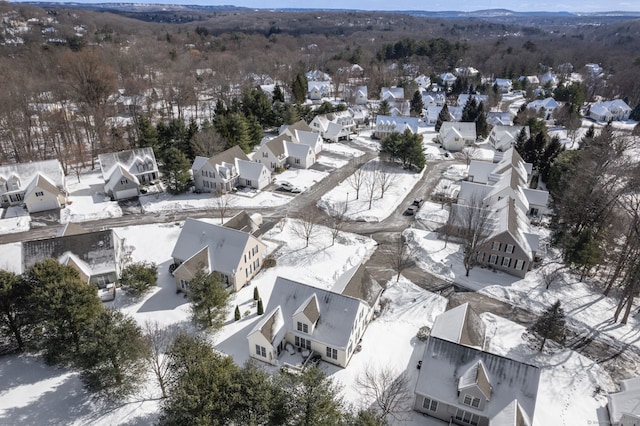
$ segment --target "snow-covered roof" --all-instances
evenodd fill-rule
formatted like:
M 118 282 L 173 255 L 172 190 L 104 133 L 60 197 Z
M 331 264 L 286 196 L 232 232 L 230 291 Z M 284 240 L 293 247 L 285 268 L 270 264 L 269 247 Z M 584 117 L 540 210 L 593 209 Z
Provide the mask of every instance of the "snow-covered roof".
M 319 319 L 313 331 L 313 339 L 333 347 L 346 349 L 348 345 L 352 326 L 356 320 L 356 316 L 360 307 L 364 302 L 355 298 L 304 284 L 284 278 L 278 277 L 275 282 L 266 310 L 270 313 L 280 306 L 284 320 L 284 325 L 289 331 L 294 331 L 292 317 L 312 296 L 316 296 L 319 312 Z
M 89 266 L 94 273 L 117 270 L 116 263 L 120 261 L 117 256 L 116 249 L 121 243 L 119 238 L 113 230 L 100 231 L 54 237 L 40 240 L 26 241 L 22 243 L 22 256 L 23 270 L 28 268 L 37 262 L 48 258 L 59 259 L 66 255 L 68 258 L 68 253 L 72 253 Z
M 21 187 L 24 188 L 36 178 L 38 174 L 45 176 L 56 186 L 60 188 L 64 188 L 64 173 L 61 165 L 58 160 L 46 160 L 44 161 L 4 165 L 0 166 L 0 176 L 4 176 L 8 180 L 11 176 L 15 176 L 20 179 Z
M 340 276 L 332 288 L 332 291 L 359 299 L 365 302 L 371 307 L 373 307 L 383 290 L 379 284 L 375 279 L 368 271 L 363 264 L 352 267 Z
M 617 424 L 625 413 L 640 417 L 640 377 L 634 377 L 634 378 L 620 381 L 621 388 L 621 392 L 610 394 L 608 397 L 608 408 L 612 424 Z
M 122 178 L 125 178 L 139 185 L 139 181 L 136 176 L 130 173 L 123 165 L 117 163 L 109 172 L 104 188 L 107 193 L 111 193 L 115 187 L 119 184 Z
M 306 158 L 312 150 L 310 146 L 308 145 L 297 143 L 285 141 L 284 144 L 286 153 L 288 157 L 299 158 Z
M 450 132 L 455 132 L 461 137 L 465 139 L 476 139 L 476 128 L 475 123 L 471 122 L 458 122 L 444 121 L 440 129 L 440 134 L 445 135 Z
M 286 333 L 285 323 L 281 307 L 279 306 L 264 315 L 264 318 L 259 321 L 248 335 L 249 336 L 259 331 L 272 345 L 274 345 L 281 341 Z
M 552 110 L 558 108 L 559 106 L 558 102 L 552 97 L 547 97 L 549 98 L 535 100 L 527 104 L 527 108 L 534 109 L 538 111 L 543 108 L 546 110 Z
M 25 200 L 35 189 L 41 189 L 53 194 L 61 194 L 62 190 L 56 186 L 52 180 L 40 173 L 39 172 L 27 187 L 25 191 Z
M 436 317 L 430 335 L 446 340 L 461 344 L 477 347 L 482 349 L 484 344 L 484 324 L 477 314 L 473 310 L 467 302 L 454 308 L 447 310 Z
M 517 399 L 515 399 L 492 418 L 491 417 L 490 426 L 531 426 L 532 422 L 525 412 L 523 410 Z
M 376 118 L 376 127 L 380 125 L 390 126 L 395 128 L 395 131 L 402 133 L 407 128 L 414 134 L 418 132 L 419 124 L 419 118 L 415 117 L 404 117 L 392 116 L 378 115 Z
M 400 100 L 405 98 L 404 89 L 403 87 L 383 87 L 382 86 L 380 100 L 390 100 L 395 101 Z
M 195 172 L 201 169 L 207 162 L 213 169 L 224 164 L 235 164 L 236 159 L 247 161 L 251 161 L 239 146 L 236 145 L 218 154 L 209 158 L 198 156 L 193 160 L 192 169 Z
M 148 147 L 103 154 L 98 155 L 102 174 L 104 181 L 110 179 L 114 168 L 118 164 L 123 166 L 129 172 L 135 173 L 135 170 L 132 169 L 137 162 L 149 162 L 152 166 L 152 170 L 158 171 L 157 164 L 153 149 Z
M 245 179 L 254 180 L 258 181 L 261 176 L 263 171 L 267 170 L 265 165 L 261 163 L 238 159 L 237 158 L 236 163 L 238 169 L 238 173 L 241 177 Z
M 512 401 L 517 400 L 527 417 L 533 419 L 540 378 L 540 369 L 534 366 L 469 347 L 430 336 L 427 341 L 415 390 L 416 394 L 422 395 L 464 410 L 470 410 L 470 407 L 460 403 L 458 397 L 458 380 L 475 365 L 481 362 L 491 383 L 491 398 L 487 401 L 483 414 L 491 419 L 503 411 Z
M 231 276 L 235 275 L 235 271 L 241 259 L 249 240 L 253 240 L 255 244 L 264 244 L 250 234 L 230 228 L 193 219 L 187 217 L 172 252 L 172 258 L 184 261 L 190 258 L 204 248 L 208 246 L 209 264 L 211 271 L 221 272 Z

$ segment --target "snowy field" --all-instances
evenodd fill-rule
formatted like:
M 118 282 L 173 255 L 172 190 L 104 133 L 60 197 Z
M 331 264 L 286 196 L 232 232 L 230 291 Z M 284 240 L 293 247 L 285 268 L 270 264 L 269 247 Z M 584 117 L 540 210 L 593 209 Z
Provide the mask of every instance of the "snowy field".
M 333 216 L 342 214 L 351 221 L 380 222 L 389 216 L 398 206 L 423 176 L 425 169 L 420 173 L 416 173 L 402 169 L 399 165 L 387 165 L 375 159 L 362 166 L 363 174 L 363 183 L 360 188 L 358 200 L 356 197 L 356 191 L 347 178 L 334 188 L 322 196 L 317 204 L 319 208 Z M 375 187 L 374 195 L 369 209 L 369 190 L 366 182 L 374 177 L 374 172 L 378 167 L 385 168 L 391 175 L 393 182 L 389 188 L 385 191 L 384 198 L 380 198 L 380 187 Z
M 60 220 L 62 223 L 75 222 L 80 222 L 122 216 L 122 211 L 117 202 L 111 201 L 104 191 L 104 182 L 102 175 L 98 170 L 93 172 L 83 173 L 80 176 L 80 181 L 74 176 L 67 176 L 67 189 L 69 192 L 69 205 L 60 211 Z

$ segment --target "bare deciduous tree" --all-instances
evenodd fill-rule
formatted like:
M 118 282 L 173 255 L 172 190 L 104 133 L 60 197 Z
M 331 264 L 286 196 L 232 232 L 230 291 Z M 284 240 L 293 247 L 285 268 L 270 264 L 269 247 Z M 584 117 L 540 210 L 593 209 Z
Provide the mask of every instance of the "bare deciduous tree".
M 301 239 L 305 240 L 305 248 L 309 246 L 310 241 L 312 241 L 316 234 L 318 229 L 315 221 L 315 215 L 308 212 L 304 212 L 292 225 L 292 232 Z
M 149 347 L 149 351 L 146 360 L 158 383 L 162 394 L 162 399 L 168 396 L 167 392 L 170 370 L 169 359 L 166 355 L 167 351 L 174 339 L 175 333 L 168 329 L 162 328 L 157 321 L 146 321 L 143 330 L 145 338 Z
M 415 263 L 414 258 L 416 253 L 416 249 L 412 247 L 405 241 L 404 237 L 400 236 L 396 241 L 385 245 L 382 249 L 386 259 L 390 267 L 397 272 L 396 278 L 396 282 L 398 282 L 401 274 L 404 270 L 414 265 Z
M 413 398 L 409 383 L 408 375 L 404 372 L 398 373 L 389 366 L 384 366 L 378 367 L 371 365 L 367 365 L 363 372 L 359 374 L 356 380 L 357 387 L 367 405 L 373 406 L 381 419 L 386 419 L 390 416 L 397 420 L 402 420 L 411 409 L 411 405 Z
M 464 200 L 464 204 L 452 204 L 448 222 L 449 230 L 462 238 L 464 250 L 463 257 L 463 262 L 467 277 L 472 268 L 476 266 L 478 262 L 477 258 L 480 253 L 488 243 L 488 239 L 490 235 L 489 223 L 490 217 L 490 210 L 484 206 L 482 198 L 473 196 L 470 200 Z
M 365 178 L 365 174 L 361 166 L 362 166 L 357 159 L 352 160 L 357 167 L 354 171 L 354 173 L 350 175 L 347 179 L 347 183 L 356 191 L 356 199 L 359 199 L 359 192 L 362 187 L 364 183 Z
M 347 203 L 339 203 L 336 207 L 337 210 L 335 214 L 330 216 L 327 222 L 328 227 L 332 238 L 332 247 L 335 243 L 335 240 L 343 229 L 346 217 Z
M 380 190 L 380 198 L 383 199 L 385 192 L 395 185 L 397 176 L 390 168 L 384 165 L 379 163 L 379 164 L 376 170 L 376 176 Z
M 226 213 L 230 206 L 230 200 L 228 194 L 219 190 L 215 192 L 215 198 L 214 203 L 220 216 L 221 222 L 223 224 Z
M 377 191 L 379 181 L 377 175 L 377 170 L 373 170 L 365 174 L 364 181 L 364 185 L 367 197 L 368 197 L 368 209 L 370 210 L 372 207 L 372 202 L 375 195 Z

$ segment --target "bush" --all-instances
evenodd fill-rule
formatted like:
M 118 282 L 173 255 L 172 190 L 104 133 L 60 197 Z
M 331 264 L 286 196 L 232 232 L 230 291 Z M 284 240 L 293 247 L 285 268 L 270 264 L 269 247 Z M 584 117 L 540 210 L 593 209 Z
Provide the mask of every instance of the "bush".
M 276 262 L 275 258 L 271 257 L 268 257 L 264 260 L 262 268 L 263 270 L 266 269 L 271 268 L 276 266 Z
M 158 275 L 156 263 L 146 262 L 137 262 L 126 266 L 123 270 L 121 275 L 120 282 L 122 289 L 130 295 L 136 297 L 142 296 L 146 293 L 153 287 L 157 285 L 157 279 Z
M 257 309 L 257 314 L 259 315 L 263 315 L 264 313 L 264 311 L 262 299 L 260 299 L 258 300 Z
M 422 326 L 418 331 L 416 336 L 418 340 L 422 341 L 426 341 L 428 337 L 430 334 L 430 328 L 427 326 Z
M 237 321 L 241 319 L 241 316 L 240 311 L 238 306 L 236 305 L 235 309 L 234 316 L 235 321 Z

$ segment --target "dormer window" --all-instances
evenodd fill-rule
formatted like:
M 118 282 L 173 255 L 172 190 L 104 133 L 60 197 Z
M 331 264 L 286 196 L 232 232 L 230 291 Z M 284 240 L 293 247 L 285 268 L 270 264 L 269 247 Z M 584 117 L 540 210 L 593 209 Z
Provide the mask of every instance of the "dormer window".
M 302 332 L 308 334 L 308 324 L 297 321 L 297 330 Z
M 476 408 L 478 408 L 480 404 L 480 398 L 472 396 L 472 395 L 467 394 L 464 396 L 463 403 L 466 405 Z

